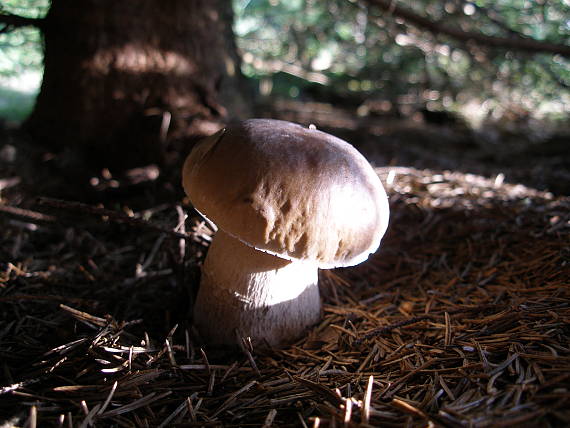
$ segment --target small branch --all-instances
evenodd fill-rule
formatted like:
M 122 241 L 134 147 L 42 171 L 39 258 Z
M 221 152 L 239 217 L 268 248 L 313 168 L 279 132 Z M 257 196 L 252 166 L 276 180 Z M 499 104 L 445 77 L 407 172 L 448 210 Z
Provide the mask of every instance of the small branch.
M 131 217 L 123 213 L 103 208 L 93 206 L 78 202 L 61 200 L 43 197 L 38 199 L 38 204 L 52 208 L 69 211 L 77 213 L 90 215 L 96 217 L 105 217 L 112 221 L 127 224 L 131 226 L 139 227 L 159 232 L 183 239 L 191 239 L 189 235 L 172 230 L 149 222 L 142 219 Z
M 523 39 L 527 38 L 526 36 L 515 30 L 502 21 L 498 13 L 494 10 L 490 8 L 481 6 L 471 1 L 467 0 L 459 0 L 461 4 L 466 5 L 470 5 L 488 20 L 498 27 L 515 37 Z
M 13 217 L 22 218 L 27 220 L 33 223 L 52 223 L 56 221 L 55 217 L 38 212 L 13 206 L 0 204 L 0 213 L 4 213 L 9 215 Z
M 256 69 L 266 72 L 271 73 L 283 72 L 302 79 L 315 83 L 325 85 L 329 83 L 329 78 L 323 73 L 305 70 L 301 65 L 288 63 L 279 59 L 269 60 L 264 60 L 257 58 L 249 62 L 253 67 L 254 63 Z
M 394 16 L 403 19 L 408 23 L 428 31 L 434 34 L 442 34 L 463 42 L 471 41 L 484 46 L 523 51 L 534 53 L 545 53 L 558 54 L 566 57 L 570 57 L 570 46 L 541 41 L 526 37 L 522 38 L 518 37 L 510 38 L 489 36 L 479 32 L 465 31 L 458 28 L 453 28 L 417 14 L 413 11 L 407 8 L 397 5 L 397 0 L 364 0 L 369 4 L 389 12 Z
M 18 28 L 26 27 L 31 26 L 36 27 L 40 29 L 43 27 L 45 21 L 44 18 L 33 18 L 25 17 L 4 12 L 0 11 L 0 33 L 6 33 L 14 30 Z

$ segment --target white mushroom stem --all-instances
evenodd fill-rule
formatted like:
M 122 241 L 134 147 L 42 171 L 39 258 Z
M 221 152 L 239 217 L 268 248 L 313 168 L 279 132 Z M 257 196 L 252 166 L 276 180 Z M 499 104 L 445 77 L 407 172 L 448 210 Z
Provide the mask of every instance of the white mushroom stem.
M 214 344 L 236 344 L 239 336 L 248 337 L 255 343 L 262 344 L 278 345 L 293 341 L 301 336 L 307 328 L 319 321 L 321 314 L 321 305 L 318 288 L 318 270 L 315 264 L 287 260 L 256 250 L 219 229 L 213 240 L 202 269 L 201 283 L 194 310 L 194 321 L 201 335 L 208 342 Z

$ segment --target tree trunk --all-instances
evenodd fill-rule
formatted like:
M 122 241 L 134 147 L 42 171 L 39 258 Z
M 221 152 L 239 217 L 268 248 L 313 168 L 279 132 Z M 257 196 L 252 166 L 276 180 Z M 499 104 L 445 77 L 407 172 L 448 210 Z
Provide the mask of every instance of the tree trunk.
M 52 151 L 71 153 L 71 165 L 83 168 L 120 170 L 152 163 L 159 163 L 163 155 L 166 132 L 202 133 L 210 131 L 204 127 L 212 121 L 223 121 L 246 108 L 241 97 L 239 62 L 231 28 L 233 17 L 231 2 L 224 0 L 82 0 L 53 0 L 43 26 L 45 45 L 45 73 L 35 109 L 25 125 L 33 137 L 42 142 Z

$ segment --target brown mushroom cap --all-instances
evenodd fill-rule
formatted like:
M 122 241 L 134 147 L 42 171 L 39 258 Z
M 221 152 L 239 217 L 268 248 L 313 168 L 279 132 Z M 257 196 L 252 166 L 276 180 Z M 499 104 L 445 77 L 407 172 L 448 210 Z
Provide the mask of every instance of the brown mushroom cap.
M 311 261 L 323 268 L 348 266 L 360 263 L 377 249 L 388 224 L 389 211 L 386 193 L 377 175 L 364 157 L 353 147 L 345 141 L 320 131 L 284 121 L 265 119 L 251 119 L 230 126 L 196 144 L 185 163 L 183 173 L 183 186 L 193 205 L 220 228 L 250 246 L 286 259 Z

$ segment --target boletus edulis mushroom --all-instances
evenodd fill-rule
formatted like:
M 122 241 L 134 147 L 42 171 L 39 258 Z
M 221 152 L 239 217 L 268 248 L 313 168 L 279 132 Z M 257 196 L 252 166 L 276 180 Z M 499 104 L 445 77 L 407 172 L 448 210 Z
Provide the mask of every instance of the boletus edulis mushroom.
M 284 121 L 265 119 L 252 119 L 228 126 L 215 134 L 200 141 L 193 149 L 185 162 L 183 172 L 183 186 L 193 206 L 218 227 L 203 265 L 200 286 L 194 308 L 194 322 L 204 340 L 212 344 L 237 345 L 239 337 L 250 337 L 253 343 L 274 346 L 284 345 L 297 339 L 321 318 L 321 304 L 318 286 L 318 270 L 359 264 L 378 248 L 388 224 L 389 208 L 386 194 L 378 176 L 365 158 L 347 142 L 321 131 Z

